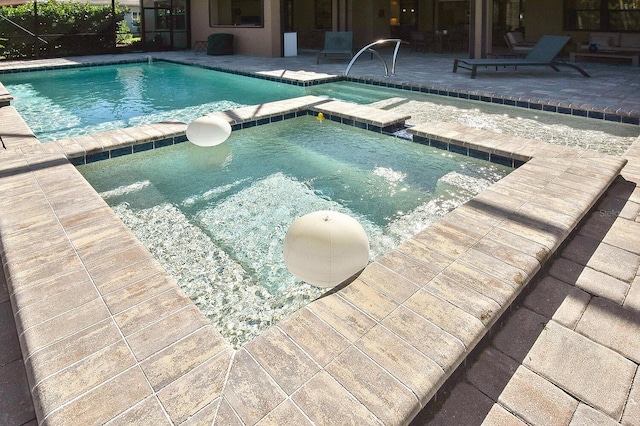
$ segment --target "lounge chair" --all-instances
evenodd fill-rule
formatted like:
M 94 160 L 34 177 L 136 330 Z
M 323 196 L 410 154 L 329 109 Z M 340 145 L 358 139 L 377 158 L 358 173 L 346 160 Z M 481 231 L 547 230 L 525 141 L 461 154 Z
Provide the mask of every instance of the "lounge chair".
M 350 31 L 346 32 L 326 32 L 325 35 L 324 48 L 317 55 L 317 64 L 320 64 L 320 58 L 332 58 L 330 59 L 342 58 L 351 59 L 353 56 L 353 32 Z
M 525 42 L 522 33 L 518 32 L 508 32 L 504 37 L 506 43 L 508 47 L 511 54 L 517 57 L 523 57 L 532 50 L 535 44 Z
M 575 69 L 586 77 L 591 77 L 583 69 L 575 65 L 563 61 L 556 58 L 571 38 L 568 36 L 562 36 L 544 35 L 528 54 L 523 58 L 499 59 L 454 59 L 453 72 L 456 73 L 458 68 L 467 69 L 471 71 L 471 78 L 476 78 L 477 66 L 496 67 L 507 67 L 512 66 L 516 67 L 529 66 L 550 66 L 553 70 L 558 71 L 557 65 L 564 65 Z

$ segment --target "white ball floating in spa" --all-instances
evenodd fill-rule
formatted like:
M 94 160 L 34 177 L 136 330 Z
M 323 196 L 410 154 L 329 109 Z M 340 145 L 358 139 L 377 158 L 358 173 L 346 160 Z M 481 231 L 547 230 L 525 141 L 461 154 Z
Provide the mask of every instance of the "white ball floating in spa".
M 361 270 L 367 265 L 369 258 L 369 243 L 367 235 L 360 223 L 349 215 L 333 211 L 324 210 L 311 213 L 298 218 L 290 226 L 285 236 L 284 243 L 284 259 L 288 270 L 296 277 L 315 286 L 325 288 L 333 287 L 343 282 Z
M 227 140 L 231 133 L 231 126 L 226 120 L 221 117 L 213 115 L 208 115 L 196 119 L 189 124 L 186 131 L 186 138 L 195 145 L 207 147 L 214 146 L 221 144 Z

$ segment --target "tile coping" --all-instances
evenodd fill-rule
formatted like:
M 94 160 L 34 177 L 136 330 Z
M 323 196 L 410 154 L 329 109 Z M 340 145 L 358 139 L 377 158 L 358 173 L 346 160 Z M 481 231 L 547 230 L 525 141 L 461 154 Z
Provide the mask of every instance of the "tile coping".
M 104 422 L 127 423 L 143 417 L 177 425 L 187 420 L 224 424 L 240 421 L 246 424 L 288 418 L 291 424 L 329 423 L 348 418 L 359 424 L 407 424 L 425 405 L 598 200 L 626 163 L 625 159 L 444 123 L 421 124 L 408 130 L 421 142 L 449 149 L 494 154 L 522 163 L 519 168 L 399 247 L 372 262 L 349 284 L 313 302 L 235 352 L 145 249 L 67 159 L 103 151 L 106 145 L 131 144 L 132 132 L 147 142 L 155 138 L 178 137 L 184 130 L 184 123 L 159 123 L 160 127 L 140 126 L 101 141 L 99 137 L 0 151 L 0 249 L 38 421 L 60 425 L 70 418 L 83 423 Z M 308 108 L 344 118 L 352 105 L 298 98 L 300 110 Z M 233 111 L 238 118 L 251 110 Z
M 413 128 L 406 128 L 405 123 L 410 117 L 371 107 L 339 101 L 332 101 L 316 96 L 304 96 L 283 101 L 278 101 L 258 106 L 249 106 L 226 112 L 215 112 L 208 115 L 221 116 L 231 124 L 234 131 L 307 115 L 318 116 L 319 112 L 324 114 L 325 119 L 371 131 L 406 138 L 438 148 L 511 167 L 518 167 L 530 158 L 513 153 L 494 150 L 490 151 L 462 146 L 453 142 L 430 138 L 420 130 L 420 126 Z M 83 136 L 79 136 L 47 143 L 58 144 L 71 162 L 75 165 L 80 165 L 185 142 L 186 124 L 181 122 L 162 122 Z
M 397 83 L 371 78 L 362 78 L 345 75 L 336 75 L 314 74 L 313 78 L 306 73 L 304 77 L 288 77 L 263 73 L 257 73 L 200 64 L 195 64 L 175 59 L 159 58 L 152 60 L 174 63 L 256 78 L 305 87 L 339 81 L 345 81 L 428 94 L 458 98 L 516 107 L 543 111 L 635 125 L 640 125 L 640 111 L 612 111 L 594 106 L 587 109 L 569 104 L 540 100 L 535 100 L 519 97 L 508 97 L 474 91 L 467 91 L 435 86 L 417 85 L 404 82 Z M 71 63 L 51 65 L 22 66 L 14 69 L 0 70 L 0 74 L 55 69 L 101 66 L 119 64 L 144 62 L 144 59 L 124 59 L 89 63 Z M 0 83 L 0 104 L 11 100 L 10 95 L 2 97 L 6 91 Z

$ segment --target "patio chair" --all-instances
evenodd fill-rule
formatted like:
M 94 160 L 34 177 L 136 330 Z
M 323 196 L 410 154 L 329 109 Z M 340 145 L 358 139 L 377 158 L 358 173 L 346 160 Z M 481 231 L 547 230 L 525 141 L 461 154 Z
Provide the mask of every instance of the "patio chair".
M 516 67 L 529 66 L 550 66 L 553 70 L 558 71 L 557 65 L 564 65 L 575 69 L 586 77 L 591 77 L 583 69 L 573 64 L 565 62 L 557 57 L 571 38 L 568 36 L 564 36 L 544 35 L 528 54 L 523 58 L 495 59 L 454 59 L 453 72 L 456 73 L 458 68 L 467 69 L 471 71 L 471 78 L 476 78 L 477 66 L 496 67 L 507 67 L 512 66 Z
M 514 47 L 532 48 L 536 43 L 529 43 L 525 41 L 524 37 L 522 32 L 516 31 L 506 32 L 506 37 L 509 44 Z
M 506 43 L 508 47 L 511 54 L 517 57 L 523 57 L 532 50 L 535 44 L 527 43 L 524 40 L 522 33 L 516 32 L 508 32 L 504 37 Z
M 349 31 L 347 32 L 326 32 L 325 35 L 324 48 L 317 55 L 317 64 L 320 64 L 320 58 L 341 59 L 341 58 L 350 59 L 353 57 L 353 32 Z

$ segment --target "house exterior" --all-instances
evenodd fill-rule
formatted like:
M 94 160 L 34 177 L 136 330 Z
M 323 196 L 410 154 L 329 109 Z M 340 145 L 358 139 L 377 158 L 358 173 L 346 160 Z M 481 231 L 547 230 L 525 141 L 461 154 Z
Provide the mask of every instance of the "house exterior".
M 472 57 L 482 57 L 491 51 L 493 44 L 503 44 L 502 37 L 507 31 L 519 29 L 525 32 L 527 40 L 535 41 L 545 34 L 570 34 L 576 43 L 585 43 L 591 31 L 609 31 L 640 32 L 640 0 L 621 0 L 614 2 L 606 0 L 190 0 L 189 8 L 191 45 L 213 33 L 229 33 L 234 35 L 234 51 L 239 54 L 276 57 L 283 55 L 283 33 L 296 32 L 299 49 L 316 49 L 322 46 L 323 31 L 354 31 L 354 47 L 362 46 L 381 38 L 400 37 L 407 40 L 411 30 L 463 33 L 469 43 L 465 45 Z
M 127 6 L 127 11 L 124 17 L 126 23 L 131 32 L 135 35 L 139 35 L 140 31 L 140 27 L 137 23 L 139 24 L 141 17 L 141 4 L 140 0 L 119 0 L 118 3 L 123 6 Z
M 497 46 L 503 45 L 505 32 L 515 30 L 523 31 L 528 41 L 534 42 L 545 34 L 571 35 L 576 44 L 588 44 L 592 31 L 640 34 L 640 0 L 352 0 L 117 0 L 130 10 L 124 18 L 134 34 L 140 29 L 144 50 L 191 49 L 198 42 L 204 42 L 213 32 L 234 34 L 234 53 L 246 55 L 273 57 L 284 56 L 284 35 L 295 37 L 298 49 L 321 49 L 325 31 L 352 31 L 354 35 L 353 45 L 356 49 L 379 39 L 398 38 L 409 41 L 412 31 L 434 32 L 440 39 L 463 41 L 451 49 L 468 50 L 470 57 L 483 57 Z M 0 6 L 20 4 L 26 0 L 0 0 Z M 113 0 L 86 0 L 95 4 L 109 3 Z M 135 18 L 139 18 L 140 28 L 132 24 Z

